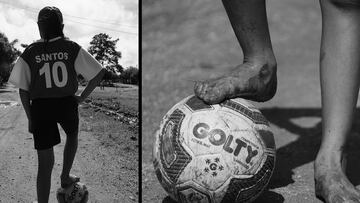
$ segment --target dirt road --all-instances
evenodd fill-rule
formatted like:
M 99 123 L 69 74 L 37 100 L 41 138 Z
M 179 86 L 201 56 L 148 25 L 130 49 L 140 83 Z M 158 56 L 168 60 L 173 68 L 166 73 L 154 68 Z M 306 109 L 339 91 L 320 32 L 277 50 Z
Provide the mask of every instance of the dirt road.
M 107 141 L 86 129 L 90 129 L 92 124 L 80 117 L 80 124 L 79 145 L 78 150 L 71 173 L 75 174 L 81 177 L 81 182 L 85 183 L 88 187 L 90 195 L 89 202 L 109 203 L 116 202 L 137 202 L 138 197 L 137 174 L 137 164 L 130 164 L 134 159 L 124 150 L 122 146 L 115 146 L 111 141 Z M 0 202 L 8 203 L 17 202 L 31 202 L 36 199 L 36 181 L 37 159 L 36 152 L 33 147 L 33 142 L 32 135 L 27 132 L 27 118 L 20 104 L 17 91 L 10 87 L 5 89 L 0 89 Z M 59 181 L 62 165 L 62 156 L 65 134 L 61 130 L 62 143 L 54 147 L 55 155 L 55 163 L 52 178 L 52 183 L 49 203 L 56 202 L 56 198 L 55 193 L 60 184 Z M 118 125 L 119 129 L 126 129 L 123 123 Z

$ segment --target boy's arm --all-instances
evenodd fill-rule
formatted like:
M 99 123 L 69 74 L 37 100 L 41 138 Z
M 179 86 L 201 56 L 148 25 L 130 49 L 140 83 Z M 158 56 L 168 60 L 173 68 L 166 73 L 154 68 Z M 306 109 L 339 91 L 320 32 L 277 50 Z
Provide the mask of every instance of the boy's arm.
M 19 89 L 19 94 L 22 105 L 24 109 L 29 122 L 29 127 L 28 129 L 31 134 L 32 132 L 32 128 L 30 109 L 30 95 L 28 91 L 21 89 Z
M 85 88 L 81 93 L 80 96 L 76 95 L 75 96 L 78 102 L 79 103 L 83 102 L 91 93 L 100 83 L 106 71 L 105 69 L 101 69 L 101 70 L 94 78 L 90 80 Z
M 23 108 L 24 108 L 26 114 L 28 119 L 31 120 L 30 115 L 30 96 L 28 91 L 21 89 L 19 89 L 19 93 Z

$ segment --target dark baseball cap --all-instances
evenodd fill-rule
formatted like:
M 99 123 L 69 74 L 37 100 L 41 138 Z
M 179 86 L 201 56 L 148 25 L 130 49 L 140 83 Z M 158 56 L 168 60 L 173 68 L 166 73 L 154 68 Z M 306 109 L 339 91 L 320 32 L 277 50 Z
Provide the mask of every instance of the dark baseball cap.
M 40 10 L 40 11 L 38 15 L 38 23 L 42 23 L 59 24 L 63 24 L 63 19 L 61 11 L 56 7 L 53 7 L 47 6 Z

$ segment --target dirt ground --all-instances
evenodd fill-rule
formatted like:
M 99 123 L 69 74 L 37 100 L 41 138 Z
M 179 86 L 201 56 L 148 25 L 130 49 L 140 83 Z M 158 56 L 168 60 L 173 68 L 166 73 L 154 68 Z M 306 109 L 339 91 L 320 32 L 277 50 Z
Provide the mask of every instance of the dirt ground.
M 163 115 L 175 104 L 183 98 L 193 93 L 193 80 L 201 80 L 219 75 L 230 70 L 242 61 L 242 54 L 223 7 L 221 1 L 205 0 L 185 0 L 181 1 L 173 0 L 148 0 L 143 2 L 143 50 L 143 70 L 142 74 L 143 82 L 143 91 L 142 164 L 142 198 L 145 203 L 172 202 L 158 182 L 154 172 L 151 160 L 151 154 L 155 131 L 158 126 Z M 318 1 L 278 0 L 267 1 L 268 17 L 273 48 L 278 62 L 278 91 L 276 95 L 271 101 L 264 103 L 253 103 L 260 109 L 270 122 L 274 133 L 277 147 L 277 158 L 276 167 L 268 188 L 259 198 L 256 202 L 279 203 L 300 203 L 304 202 L 315 203 L 320 202 L 314 195 L 313 162 L 321 142 L 321 107 L 319 77 L 319 53 L 321 30 L 321 15 Z M 356 161 L 360 154 L 360 150 L 357 146 L 360 142 L 359 129 L 360 115 L 357 111 L 348 147 L 348 163 L 347 174 L 354 185 L 360 185 L 360 177 L 357 172 L 360 168 Z
M 80 116 L 80 122 L 79 145 L 78 150 L 71 173 L 78 175 L 83 183 L 87 185 L 89 192 L 89 203 L 113 203 L 122 202 L 126 203 L 137 202 L 139 197 L 138 188 L 138 151 L 139 145 L 138 140 L 138 126 L 131 125 L 125 122 L 121 122 L 113 117 L 108 115 L 101 111 L 97 111 L 86 104 L 82 104 L 79 108 Z M 31 134 L 27 132 L 28 125 L 26 116 L 19 101 L 17 90 L 10 87 L 4 89 L 0 89 L 0 202 L 9 203 L 15 202 L 24 203 L 28 203 L 36 200 L 36 186 L 37 156 L 33 146 L 33 139 Z M 62 143 L 54 147 L 55 155 L 55 163 L 52 178 L 52 182 L 50 198 L 50 203 L 57 202 L 55 192 L 60 185 L 59 181 L 62 165 L 62 157 L 65 135 L 61 130 Z M 102 94 L 97 88 L 92 96 L 96 97 L 98 91 Z M 133 91 L 138 91 L 137 86 Z M 12 101 L 10 104 L 4 101 Z

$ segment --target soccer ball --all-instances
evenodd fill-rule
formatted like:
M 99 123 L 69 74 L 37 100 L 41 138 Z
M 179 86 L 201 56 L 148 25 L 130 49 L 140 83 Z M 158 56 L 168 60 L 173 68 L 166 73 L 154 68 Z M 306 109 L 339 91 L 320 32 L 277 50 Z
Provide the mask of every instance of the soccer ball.
M 266 119 L 259 110 L 243 99 L 231 99 L 215 105 L 207 105 L 195 96 L 189 96 L 178 103 L 168 111 L 164 117 L 156 134 L 153 155 L 153 162 L 157 178 L 170 197 L 179 202 L 213 203 L 224 202 L 228 203 L 235 202 L 250 202 L 257 198 L 269 182 L 274 168 L 275 160 L 275 144 L 273 134 Z
M 86 203 L 88 200 L 88 191 L 86 186 L 85 185 L 85 184 L 78 182 L 75 183 L 66 188 L 60 188 L 58 189 L 56 194 L 58 202 L 61 203 Z

